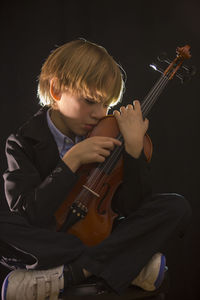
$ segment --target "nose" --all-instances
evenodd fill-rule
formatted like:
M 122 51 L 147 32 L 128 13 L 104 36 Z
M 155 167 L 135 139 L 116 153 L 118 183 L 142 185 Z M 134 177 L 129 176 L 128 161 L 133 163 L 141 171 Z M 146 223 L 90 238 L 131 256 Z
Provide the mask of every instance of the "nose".
M 107 108 L 101 103 L 99 103 L 95 105 L 94 104 L 93 109 L 91 113 L 91 117 L 96 119 L 99 120 L 103 118 L 105 115 L 106 117 L 107 112 Z

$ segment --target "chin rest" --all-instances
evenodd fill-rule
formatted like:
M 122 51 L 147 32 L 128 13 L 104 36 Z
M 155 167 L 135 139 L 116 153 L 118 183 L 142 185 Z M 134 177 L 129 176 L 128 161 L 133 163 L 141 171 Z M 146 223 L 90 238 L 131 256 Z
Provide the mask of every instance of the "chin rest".
M 147 299 L 164 300 L 169 288 L 169 281 L 167 271 L 165 277 L 162 284 L 159 289 L 151 292 L 142 290 L 141 288 L 134 286 L 130 286 L 123 294 L 119 295 L 114 292 L 101 280 L 95 277 L 86 282 L 85 283 L 68 288 L 64 293 L 64 294 L 60 300 L 99 300 L 112 300 L 121 299 L 126 300 Z

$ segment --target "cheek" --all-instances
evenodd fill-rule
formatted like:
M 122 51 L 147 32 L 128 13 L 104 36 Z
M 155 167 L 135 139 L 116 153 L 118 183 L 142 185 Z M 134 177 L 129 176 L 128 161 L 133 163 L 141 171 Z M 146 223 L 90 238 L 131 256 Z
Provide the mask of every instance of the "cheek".
M 80 107 L 77 103 L 71 102 L 69 103 L 68 101 L 67 106 L 64 100 L 61 104 L 60 102 L 60 110 L 64 116 L 65 115 L 67 117 L 73 118 L 79 116 L 77 115 L 81 114 L 81 111 Z
M 75 117 L 80 118 L 78 119 L 83 119 L 89 115 L 91 111 L 91 107 L 85 104 L 85 103 L 80 102 L 78 103 L 74 103 L 74 104 L 71 110 L 71 113 L 73 113 Z

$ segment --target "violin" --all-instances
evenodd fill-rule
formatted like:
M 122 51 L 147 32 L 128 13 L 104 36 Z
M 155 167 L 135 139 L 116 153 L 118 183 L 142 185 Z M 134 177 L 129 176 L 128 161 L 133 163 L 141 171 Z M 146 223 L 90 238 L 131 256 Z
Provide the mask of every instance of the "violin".
M 94 163 L 82 166 L 78 169 L 79 178 L 78 182 L 72 189 L 65 201 L 59 207 L 55 214 L 57 231 L 67 232 L 76 236 L 87 246 L 93 246 L 98 244 L 111 234 L 114 220 L 118 215 L 112 209 L 111 205 L 113 197 L 118 187 L 123 181 L 123 159 L 122 152 L 124 148 L 124 142 L 123 137 L 119 130 L 117 122 L 113 115 L 106 115 L 91 132 L 88 137 L 97 136 L 106 136 L 116 138 L 122 142 L 120 146 L 116 146 L 109 156 L 103 163 L 95 164 Z M 172 80 L 185 59 L 189 59 L 191 56 L 189 51 L 191 46 L 187 45 L 186 46 L 177 48 L 177 56 L 169 65 L 141 103 L 141 108 L 144 119 L 145 118 L 170 80 Z M 150 162 L 153 150 L 152 142 L 147 133 L 144 137 L 144 153 L 148 162 Z

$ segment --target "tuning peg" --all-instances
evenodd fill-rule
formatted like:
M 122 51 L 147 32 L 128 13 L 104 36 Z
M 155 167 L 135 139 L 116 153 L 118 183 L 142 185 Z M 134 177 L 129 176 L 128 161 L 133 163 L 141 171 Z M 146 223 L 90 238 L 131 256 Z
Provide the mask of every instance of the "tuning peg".
M 183 82 L 190 81 L 192 77 L 196 75 L 197 71 L 197 69 L 195 66 L 187 67 L 186 69 L 184 65 L 185 73 L 183 76 Z
M 169 64 L 172 62 L 169 60 L 166 52 L 162 52 L 158 57 L 157 55 L 157 60 L 161 62 L 165 62 Z
M 196 75 L 197 71 L 197 67 L 196 66 L 193 66 L 189 67 L 189 73 L 191 77 Z

